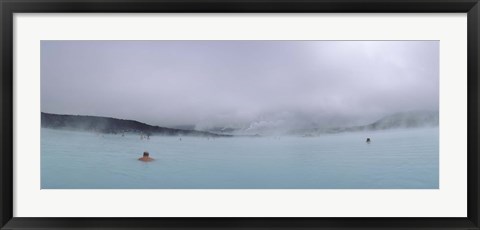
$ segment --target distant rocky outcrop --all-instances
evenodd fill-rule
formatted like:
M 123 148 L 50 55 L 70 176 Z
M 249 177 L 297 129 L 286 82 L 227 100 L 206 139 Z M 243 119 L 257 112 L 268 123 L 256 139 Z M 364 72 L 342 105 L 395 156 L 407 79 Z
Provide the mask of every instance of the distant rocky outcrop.
M 429 126 L 431 127 L 439 125 L 439 111 L 415 111 L 413 112 L 408 112 L 396 113 L 385 117 L 371 124 L 370 124 L 365 128 L 377 130 L 381 129 L 400 128 L 412 128 Z
M 324 133 L 356 132 L 357 131 L 368 131 L 383 130 L 401 128 L 410 128 L 431 127 L 435 127 L 439 125 L 439 111 L 413 111 L 411 112 L 402 112 L 389 115 L 382 118 L 372 123 L 365 125 L 345 127 L 325 128 L 316 128 L 305 130 L 296 130 L 290 134 L 292 134 L 308 136 L 313 135 Z
M 192 130 L 188 130 L 169 128 L 149 125 L 147 124 L 132 120 L 126 120 L 114 118 L 94 116 L 74 115 L 65 115 L 45 113 L 41 112 L 41 125 L 43 128 L 62 129 L 97 132 L 110 134 L 133 133 L 148 135 L 169 135 L 173 136 L 177 135 L 194 136 L 228 137 L 229 135 L 216 134 L 208 132 Z
M 232 133 L 238 130 L 239 129 L 236 129 L 228 127 L 212 127 L 214 128 L 210 128 L 205 131 L 216 133 Z
M 434 127 L 439 125 L 439 115 L 438 111 L 415 111 L 411 112 L 404 112 L 392 114 L 384 117 L 370 124 L 362 126 L 347 127 L 341 128 L 335 128 L 327 130 L 327 132 L 334 132 L 357 131 L 376 130 L 380 130 L 400 128 L 409 128 L 430 127 Z

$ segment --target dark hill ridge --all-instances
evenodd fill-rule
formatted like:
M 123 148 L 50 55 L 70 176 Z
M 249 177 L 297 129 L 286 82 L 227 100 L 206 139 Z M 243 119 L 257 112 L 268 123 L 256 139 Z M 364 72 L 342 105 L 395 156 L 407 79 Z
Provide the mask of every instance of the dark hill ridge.
M 43 128 L 64 129 L 87 131 L 114 134 L 127 132 L 128 133 L 142 133 L 148 135 L 169 135 L 176 136 L 174 135 L 203 136 L 227 137 L 230 135 L 223 135 L 200 131 L 192 130 L 186 130 L 169 128 L 156 126 L 152 126 L 147 124 L 132 120 L 127 120 L 105 117 L 77 115 L 66 115 L 43 113 L 42 111 L 41 116 L 41 125 Z

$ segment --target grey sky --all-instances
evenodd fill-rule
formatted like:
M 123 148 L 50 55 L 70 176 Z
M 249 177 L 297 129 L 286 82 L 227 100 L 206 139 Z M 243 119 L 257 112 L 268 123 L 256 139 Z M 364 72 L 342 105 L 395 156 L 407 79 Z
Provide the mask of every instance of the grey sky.
M 382 116 L 397 112 L 416 110 L 438 110 L 439 98 L 439 41 L 434 41 L 41 41 L 41 108 L 43 112 L 66 114 L 94 115 L 130 119 L 161 126 L 195 125 L 202 127 L 233 125 L 286 125 L 300 126 L 312 123 L 321 125 L 370 122 Z

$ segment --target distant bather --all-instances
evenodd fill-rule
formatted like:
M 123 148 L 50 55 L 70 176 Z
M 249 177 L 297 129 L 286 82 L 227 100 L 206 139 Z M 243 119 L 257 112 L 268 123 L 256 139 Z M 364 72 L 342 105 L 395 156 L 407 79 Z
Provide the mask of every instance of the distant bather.
M 366 141 L 366 143 L 370 143 L 371 142 L 370 138 L 367 138 Z
M 139 158 L 138 160 L 145 162 L 153 161 L 154 159 L 150 157 L 149 158 L 149 154 L 146 150 L 143 154 L 143 157 Z

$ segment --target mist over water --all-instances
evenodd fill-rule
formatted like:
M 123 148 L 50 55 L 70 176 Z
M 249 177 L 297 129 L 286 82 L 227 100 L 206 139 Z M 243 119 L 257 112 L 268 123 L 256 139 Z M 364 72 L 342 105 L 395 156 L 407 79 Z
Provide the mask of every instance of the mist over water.
M 41 108 L 44 113 L 102 116 L 133 120 L 164 127 L 195 127 L 198 131 L 225 127 L 244 130 L 250 133 L 258 132 L 275 133 L 311 127 L 347 126 L 368 124 L 394 113 L 422 110 L 437 111 L 439 88 L 439 41 L 433 41 L 41 41 Z
M 438 127 L 412 129 L 400 129 L 384 131 L 329 134 L 312 137 L 287 136 L 218 138 L 192 137 L 181 137 L 154 136 L 149 140 L 141 140 L 137 134 L 124 136 L 49 129 L 42 128 L 41 154 L 41 189 L 179 189 L 337 189 L 437 189 L 439 185 L 439 156 Z M 137 160 L 144 151 L 148 151 L 155 161 L 146 163 Z M 369 145 L 364 141 L 368 136 L 372 141 Z

